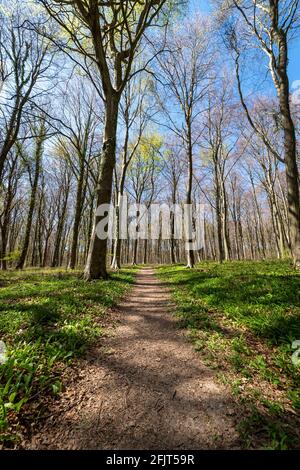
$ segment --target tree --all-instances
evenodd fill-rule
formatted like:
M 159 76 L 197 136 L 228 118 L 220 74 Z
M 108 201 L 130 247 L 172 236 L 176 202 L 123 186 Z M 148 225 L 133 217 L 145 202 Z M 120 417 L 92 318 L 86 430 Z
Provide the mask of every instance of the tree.
M 63 115 L 60 119 L 63 123 L 59 130 L 60 132 L 57 143 L 57 151 L 69 164 L 76 182 L 75 197 L 75 208 L 69 265 L 69 269 L 75 269 L 77 258 L 78 240 L 83 210 L 87 189 L 87 183 L 93 158 L 98 158 L 100 150 L 97 140 L 99 133 L 99 118 L 95 111 L 96 106 L 95 101 L 95 97 L 88 88 L 86 83 L 82 80 L 76 80 L 74 84 L 68 86 L 68 93 L 64 100 Z
M 163 161 L 163 175 L 166 180 L 170 189 L 171 196 L 170 197 L 170 201 L 173 207 L 179 202 L 179 191 L 180 181 L 184 172 L 184 155 L 181 159 L 180 150 L 180 142 L 177 138 L 177 146 L 175 141 L 173 144 L 165 144 L 166 149 L 162 155 Z M 179 261 L 178 245 L 175 239 L 175 217 L 174 212 L 171 212 L 170 254 L 170 259 L 172 264 Z
M 2 82 L 0 116 L 0 183 L 2 178 L 5 162 L 11 150 L 17 141 L 23 122 L 28 120 L 28 115 L 32 113 L 36 101 L 46 94 L 49 84 L 48 80 L 51 76 L 51 69 L 53 62 L 53 51 L 48 40 L 39 37 L 35 30 L 29 27 L 29 17 L 37 12 L 32 9 L 18 5 L 14 2 L 9 4 L 5 2 L 0 11 L 1 28 L 0 33 L 0 78 Z M 36 25 L 43 21 L 37 14 L 35 20 Z
M 244 192 L 241 179 L 237 173 L 231 173 L 230 176 L 230 180 L 231 196 L 232 202 L 230 208 L 230 210 L 234 224 L 234 231 L 236 250 L 236 255 L 238 260 L 242 260 L 245 259 L 244 237 L 242 223 L 242 197 Z M 261 207 L 257 206 L 259 220 L 261 223 L 261 215 L 260 208 Z M 263 248 L 264 250 L 264 239 L 262 233 Z M 260 228 L 262 231 L 262 227 L 260 224 Z M 265 257 L 265 250 L 264 255 Z
M 88 74 L 96 86 L 92 72 L 96 67 L 102 87 L 97 86 L 98 93 L 102 96 L 105 104 L 105 120 L 103 136 L 103 148 L 101 159 L 100 172 L 97 187 L 97 207 L 111 203 L 113 174 L 116 161 L 116 139 L 120 99 L 126 85 L 131 78 L 132 65 L 145 31 L 156 21 L 167 0 L 123 1 L 110 1 L 100 2 L 96 0 L 58 0 L 54 2 L 46 0 L 41 0 L 50 15 L 57 21 L 67 37 L 64 45 L 68 45 L 71 38 L 73 45 L 69 48 L 81 55 Z M 107 240 L 98 238 L 96 232 L 97 225 L 104 217 L 98 216 L 96 212 L 88 257 L 85 269 L 85 279 L 107 278 L 106 258 L 107 248 Z M 63 49 L 67 50 L 68 46 Z
M 217 224 L 217 235 L 219 251 L 219 258 L 220 262 L 230 260 L 231 252 L 228 221 L 229 216 L 228 205 L 228 198 L 226 184 L 231 171 L 235 165 L 237 160 L 242 155 L 236 155 L 233 160 L 233 153 L 236 149 L 240 137 L 235 135 L 235 125 L 234 121 L 235 113 L 235 104 L 233 100 L 232 85 L 227 73 L 218 81 L 217 86 L 212 86 L 209 94 L 207 112 L 205 118 L 205 128 L 202 140 L 202 145 L 206 150 L 206 156 L 207 164 L 212 167 L 215 205 Z
M 141 75 L 131 80 L 125 88 L 121 105 L 121 116 L 124 129 L 124 142 L 121 153 L 120 164 L 120 168 L 116 167 L 115 175 L 116 193 L 116 212 L 115 229 L 113 251 L 112 269 L 117 270 L 121 268 L 121 250 L 120 229 L 119 225 L 120 221 L 120 215 L 122 199 L 124 195 L 125 183 L 127 171 L 135 155 L 141 140 L 142 136 L 150 117 L 150 107 L 147 101 L 147 95 L 146 91 L 150 82 Z
M 3 179 L 2 187 L 0 189 L 0 203 L 1 201 L 0 218 L 1 241 L 0 256 L 1 268 L 6 271 L 7 268 L 7 251 L 8 237 L 11 225 L 12 213 L 18 201 L 17 194 L 18 187 L 23 171 L 22 165 L 20 165 L 20 158 L 16 148 L 10 152 L 4 166 Z
M 156 95 L 160 107 L 168 122 L 167 127 L 173 131 L 182 141 L 185 149 L 187 166 L 186 203 L 191 209 L 192 204 L 194 153 L 201 132 L 194 130 L 209 86 L 209 75 L 213 58 L 209 46 L 207 25 L 198 21 L 184 23 L 180 28 L 174 30 L 168 39 L 166 51 L 158 57 L 159 72 L 159 82 L 163 86 L 158 88 Z M 189 248 L 187 252 L 187 268 L 193 268 L 195 263 L 194 252 Z M 172 113 L 168 107 L 168 103 L 174 107 L 175 102 L 175 109 Z
M 157 193 L 158 174 L 161 170 L 161 161 L 160 152 L 162 145 L 162 138 L 157 134 L 148 134 L 142 138 L 136 151 L 136 153 L 129 166 L 128 173 L 128 181 L 126 187 L 127 191 L 132 197 L 134 201 L 137 205 L 143 204 L 148 211 Z M 137 231 L 137 235 L 133 242 L 132 264 L 137 265 L 137 253 L 139 236 Z M 145 251 L 147 251 L 147 237 L 145 240 Z M 143 217 L 143 213 L 139 213 L 138 219 Z M 146 257 L 144 251 L 144 262 Z
M 53 212 L 57 222 L 54 244 L 53 254 L 51 264 L 52 267 L 58 267 L 61 263 L 61 252 L 65 247 L 63 244 L 63 234 L 65 230 L 65 226 L 68 221 L 67 219 L 68 209 L 68 204 L 70 197 L 70 191 L 72 175 L 71 169 L 66 160 L 60 157 L 62 156 L 58 153 L 55 157 L 57 158 L 58 162 L 53 180 L 54 190 L 51 198 L 54 208 Z M 45 253 L 44 260 L 47 256 L 47 251 L 46 247 L 48 243 L 45 247 Z
M 43 149 L 46 136 L 46 130 L 44 118 L 41 117 L 39 124 L 34 126 L 33 130 L 36 135 L 35 148 L 33 158 L 32 156 L 28 156 L 22 144 L 19 144 L 20 152 L 27 168 L 31 190 L 27 220 L 24 239 L 19 260 L 17 264 L 17 269 L 23 269 L 25 263 L 29 245 L 32 225 L 33 216 L 36 204 L 36 199 L 42 163 Z
M 295 29 L 299 27 L 299 0 L 267 0 L 263 1 L 253 0 L 238 1 L 234 0 L 226 3 L 237 11 L 241 16 L 247 29 L 251 33 L 252 37 L 268 58 L 269 70 L 278 95 L 279 109 L 278 123 L 283 130 L 284 150 L 284 163 L 286 167 L 286 180 L 288 196 L 288 215 L 293 259 L 295 268 L 300 270 L 300 203 L 299 176 L 297 164 L 296 135 L 294 122 L 292 116 L 290 102 L 290 88 L 288 71 L 289 51 L 289 44 Z M 231 29 L 229 34 L 231 47 L 235 52 L 236 73 L 241 101 L 249 121 L 254 130 L 258 133 L 269 150 L 279 157 L 276 151 L 270 147 L 268 142 L 262 134 L 251 117 L 243 95 L 239 70 L 240 50 L 239 44 L 240 39 L 237 35 L 237 29 Z

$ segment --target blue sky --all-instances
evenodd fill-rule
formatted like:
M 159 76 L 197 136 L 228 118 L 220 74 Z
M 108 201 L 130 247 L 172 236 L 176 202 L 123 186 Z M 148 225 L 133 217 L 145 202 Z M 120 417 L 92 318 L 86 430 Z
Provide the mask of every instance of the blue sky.
M 300 80 L 300 33 L 299 37 L 293 41 L 290 47 L 290 54 L 289 61 L 290 59 L 289 68 L 289 75 L 291 84 L 296 80 Z M 200 10 L 206 12 L 210 11 L 209 1 L 201 0 L 190 0 L 191 10 Z
M 290 58 L 289 73 L 291 82 L 295 80 L 300 80 L 300 38 L 296 38 L 298 39 L 294 41 L 290 50 Z

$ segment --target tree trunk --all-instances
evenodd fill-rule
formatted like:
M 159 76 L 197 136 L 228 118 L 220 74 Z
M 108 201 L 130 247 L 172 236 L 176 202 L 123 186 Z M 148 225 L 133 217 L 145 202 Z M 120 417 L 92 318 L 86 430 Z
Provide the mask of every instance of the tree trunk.
M 143 264 L 146 265 L 148 261 L 148 241 L 146 238 L 144 241 L 144 249 Z
M 49 244 L 50 232 L 49 234 L 47 233 L 45 238 L 45 242 L 43 254 L 42 259 L 42 267 L 44 268 L 46 266 L 48 257 L 48 248 Z
M 133 244 L 133 253 L 132 264 L 133 266 L 137 265 L 137 255 L 138 241 L 136 238 L 133 242 L 134 246 Z
M 35 170 L 33 183 L 32 185 L 30 201 L 26 227 L 25 232 L 25 236 L 19 260 L 16 267 L 18 269 L 23 269 L 25 262 L 28 250 L 29 244 L 32 225 L 32 221 L 36 202 L 36 197 L 39 178 L 40 174 L 44 137 L 39 137 L 37 143 L 35 159 Z M 41 129 L 43 129 L 43 124 Z
M 61 220 L 58 225 L 56 235 L 54 249 L 54 251 L 51 266 L 51 267 L 55 267 L 59 266 L 59 259 L 60 249 L 62 237 L 64 220 Z
M 5 258 L 6 254 L 7 244 L 7 232 L 6 225 L 3 225 L 1 232 L 1 248 L 0 252 L 1 268 L 3 270 L 7 270 L 7 262 Z
M 266 258 L 265 237 L 264 239 L 263 225 L 262 221 L 261 210 L 258 202 L 256 190 L 254 182 L 252 175 L 250 175 L 250 179 L 252 188 L 254 202 L 256 210 L 257 216 L 257 220 L 258 230 L 260 235 L 261 245 L 263 256 L 263 258 Z
M 272 26 L 272 36 L 276 41 L 278 48 L 278 58 L 270 62 L 272 75 L 277 91 L 279 99 L 279 105 L 283 123 L 284 141 L 284 149 L 287 189 L 288 211 L 288 215 L 290 234 L 291 249 L 295 268 L 300 270 L 300 201 L 299 178 L 297 163 L 296 136 L 294 123 L 291 115 L 290 102 L 290 92 L 288 72 L 288 45 L 287 32 L 279 25 L 278 16 L 278 3 L 274 2 L 270 11 Z
M 87 247 L 85 259 L 85 263 L 86 263 L 89 250 L 90 242 L 92 233 L 93 225 L 93 210 L 95 195 L 93 195 L 95 194 L 91 195 L 90 205 L 90 209 L 88 217 L 88 224 L 87 243 Z
M 115 235 L 113 255 L 113 259 L 110 267 L 114 270 L 119 270 L 121 267 L 121 250 L 120 227 L 120 217 L 121 203 L 124 192 L 125 181 L 125 177 L 127 168 L 127 165 L 123 165 L 122 169 L 122 173 L 120 183 L 120 189 L 118 193 L 118 197 L 116 210 L 115 225 Z
M 216 207 L 217 229 L 217 234 L 219 253 L 219 262 L 222 263 L 225 259 L 225 255 L 223 241 L 223 235 L 222 212 L 222 208 L 220 190 L 219 182 L 217 179 L 216 184 Z
M 284 146 L 286 171 L 288 210 L 288 214 L 290 229 L 291 247 L 294 265 L 296 269 L 300 269 L 300 204 L 299 177 L 297 163 L 296 141 L 295 128 L 291 115 L 289 97 L 289 80 L 287 72 L 287 49 L 286 36 L 280 40 L 279 46 L 281 51 L 281 59 L 279 69 L 279 73 L 281 80 L 279 91 L 280 110 L 283 117 L 284 139 Z
M 176 247 L 175 238 L 175 214 L 172 210 L 171 215 L 171 231 L 170 250 L 171 264 L 175 264 L 176 262 L 176 255 L 175 251 Z M 177 186 L 177 185 L 175 181 L 173 181 L 172 199 L 172 203 L 175 211 L 176 200 Z
M 83 199 L 83 193 L 84 171 L 84 162 L 81 157 L 80 163 L 80 167 L 79 176 L 76 195 L 76 203 L 74 221 L 72 237 L 71 251 L 69 265 L 69 269 L 75 269 L 77 258 L 77 253 L 78 241 L 79 231 L 81 219 Z
M 101 158 L 101 162 L 99 180 L 97 188 L 97 204 L 96 211 L 99 206 L 111 203 L 113 172 L 115 166 L 116 152 L 116 138 L 118 115 L 119 98 L 115 93 L 107 97 L 106 106 L 106 117 L 104 135 L 103 152 Z M 87 280 L 99 279 L 101 278 L 105 279 L 108 277 L 106 264 L 107 244 L 107 239 L 101 240 L 97 235 L 96 231 L 98 223 L 104 218 L 95 214 L 94 221 L 89 251 L 85 268 L 84 277 Z
M 121 267 L 121 250 L 120 229 L 119 225 L 120 221 L 120 199 L 119 197 L 118 202 L 116 209 L 115 224 L 115 236 L 113 250 L 113 257 L 112 261 L 111 266 L 112 269 L 118 271 Z
M 193 172 L 193 153 L 192 140 L 191 129 L 191 125 L 188 121 L 188 141 L 189 139 L 188 146 L 188 177 L 187 190 L 186 203 L 190 209 L 190 215 L 189 219 L 193 218 L 192 217 L 192 194 Z M 195 267 L 195 260 L 194 251 L 188 248 L 187 251 L 187 268 L 191 269 Z M 189 245 L 193 240 L 188 239 Z M 192 219 L 188 222 L 192 224 Z

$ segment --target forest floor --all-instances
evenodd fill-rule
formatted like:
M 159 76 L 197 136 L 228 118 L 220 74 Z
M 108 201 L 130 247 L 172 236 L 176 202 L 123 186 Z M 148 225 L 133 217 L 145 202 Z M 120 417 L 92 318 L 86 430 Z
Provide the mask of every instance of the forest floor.
M 259 262 L 201 263 L 193 271 L 179 265 L 156 268 L 128 269 L 112 275 L 108 281 L 84 282 L 78 273 L 49 270 L 30 270 L 4 273 L 0 282 L 0 339 L 6 342 L 9 358 L 0 367 L 0 448 L 51 449 L 226 449 L 253 448 L 282 449 L 300 448 L 300 369 L 292 363 L 292 342 L 300 339 L 300 274 L 293 271 L 288 262 Z
M 292 343 L 300 341 L 300 273 L 294 271 L 289 261 L 266 261 L 260 262 L 229 262 L 221 264 L 213 262 L 202 262 L 193 270 L 188 270 L 183 266 L 164 266 L 159 269 L 161 279 L 169 286 L 173 293 L 173 300 L 176 304 L 176 315 L 182 328 L 188 332 L 188 336 L 203 362 L 215 371 L 218 381 L 226 385 L 239 406 L 240 418 L 238 429 L 244 447 L 250 448 L 283 449 L 300 448 L 300 365 L 295 365 L 292 360 L 292 354 L 297 355 Z
M 25 446 L 31 449 L 189 449 L 240 448 L 239 437 L 235 429 L 239 410 L 223 385 L 216 382 L 214 372 L 203 364 L 199 356 L 188 342 L 182 330 L 178 329 L 177 322 L 169 311 L 175 309 L 170 300 L 170 293 L 155 276 L 151 268 L 143 268 L 137 275 L 134 287 L 127 298 L 113 312 L 117 325 L 106 338 L 81 361 L 78 369 L 81 374 L 69 383 L 61 398 L 52 408 L 50 417 L 38 428 Z
M 6 345 L 5 359 L 0 350 L 0 448 L 9 448 L 22 447 L 23 438 L 34 430 L 34 426 L 39 424 L 54 400 L 58 400 L 69 378 L 74 376 L 79 358 L 83 357 L 92 346 L 100 341 L 111 325 L 110 309 L 115 306 L 131 287 L 135 273 L 133 269 L 113 273 L 108 281 L 85 282 L 80 271 L 72 272 L 60 269 L 28 269 L 21 271 L 0 272 L 0 340 Z

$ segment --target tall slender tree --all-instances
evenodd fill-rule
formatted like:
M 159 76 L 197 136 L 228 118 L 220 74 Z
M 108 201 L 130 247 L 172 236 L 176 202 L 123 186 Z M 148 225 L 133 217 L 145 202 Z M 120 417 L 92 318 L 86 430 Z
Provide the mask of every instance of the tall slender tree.
M 295 269 L 300 269 L 300 203 L 299 174 L 297 164 L 296 133 L 290 105 L 290 87 L 288 70 L 289 56 L 289 45 L 296 28 L 300 27 L 299 14 L 299 0 L 233 0 L 226 3 L 226 7 L 232 8 L 239 13 L 247 29 L 251 34 L 253 39 L 267 57 L 271 76 L 278 96 L 279 114 L 277 122 L 282 127 L 284 144 L 284 156 L 283 160 L 286 170 L 286 179 L 288 199 L 288 214 L 292 252 Z M 250 124 L 257 134 L 258 133 L 269 150 L 280 160 L 280 157 L 274 148 L 270 146 L 268 141 L 257 126 L 251 116 L 243 94 L 240 73 L 240 54 L 238 29 L 231 28 L 230 37 L 230 44 L 235 53 L 236 71 L 240 98 Z
M 34 212 L 36 205 L 37 192 L 42 165 L 42 159 L 44 147 L 44 143 L 46 138 L 46 127 L 44 118 L 42 117 L 39 123 L 35 125 L 34 133 L 36 134 L 34 154 L 33 157 L 28 155 L 21 144 L 19 145 L 20 151 L 25 162 L 28 172 L 31 190 L 30 195 L 29 206 L 24 238 L 20 255 L 17 265 L 17 269 L 23 269 L 25 263 L 30 241 L 31 232 Z
M 26 5 L 21 5 L 16 2 L 9 2 L 5 1 L 3 7 L 0 11 L 1 28 L 0 33 L 0 78 L 2 91 L 1 96 L 0 119 L 0 183 L 2 179 L 4 166 L 9 153 L 18 140 L 23 123 L 28 121 L 28 116 L 32 115 L 32 108 L 34 104 L 47 94 L 47 90 L 53 86 L 54 76 L 52 68 L 54 56 L 54 50 L 48 40 L 39 36 L 34 28 L 29 27 L 29 19 L 34 10 Z M 43 20 L 38 14 L 34 19 L 35 27 L 40 26 Z
M 194 157 L 194 152 L 199 139 L 199 129 L 195 130 L 195 126 L 200 113 L 210 84 L 209 79 L 213 57 L 209 48 L 208 27 L 206 23 L 195 20 L 185 22 L 179 30 L 175 30 L 169 37 L 167 50 L 158 57 L 159 67 L 158 71 L 160 82 L 164 88 L 158 86 L 157 95 L 158 102 L 165 120 L 167 115 L 167 126 L 182 140 L 186 154 L 187 173 L 186 184 L 186 204 L 191 210 L 192 204 Z M 195 264 L 194 252 L 189 246 L 191 242 L 189 233 L 187 237 L 187 268 L 193 268 Z M 170 110 L 167 104 L 175 105 L 175 113 Z M 186 228 L 186 232 L 191 232 L 191 226 Z
M 127 83 L 131 78 L 132 66 L 145 32 L 157 19 L 164 6 L 168 4 L 166 0 L 126 0 L 122 1 L 74 0 L 59 0 L 53 1 L 41 0 L 50 15 L 57 21 L 67 37 L 66 41 L 58 39 L 57 42 L 63 43 L 62 48 L 67 51 L 71 40 L 70 50 L 75 51 L 83 57 L 83 66 L 95 85 L 96 83 L 94 71 L 97 70 L 100 83 L 97 89 L 105 104 L 105 120 L 103 136 L 103 148 L 101 158 L 100 172 L 97 187 L 97 208 L 111 203 L 113 174 L 116 161 L 116 145 L 117 129 L 120 99 Z M 97 235 L 97 226 L 104 216 L 98 216 L 96 210 L 88 257 L 85 269 L 85 276 L 87 280 L 107 277 L 106 255 L 107 251 L 107 239 L 100 239 Z

